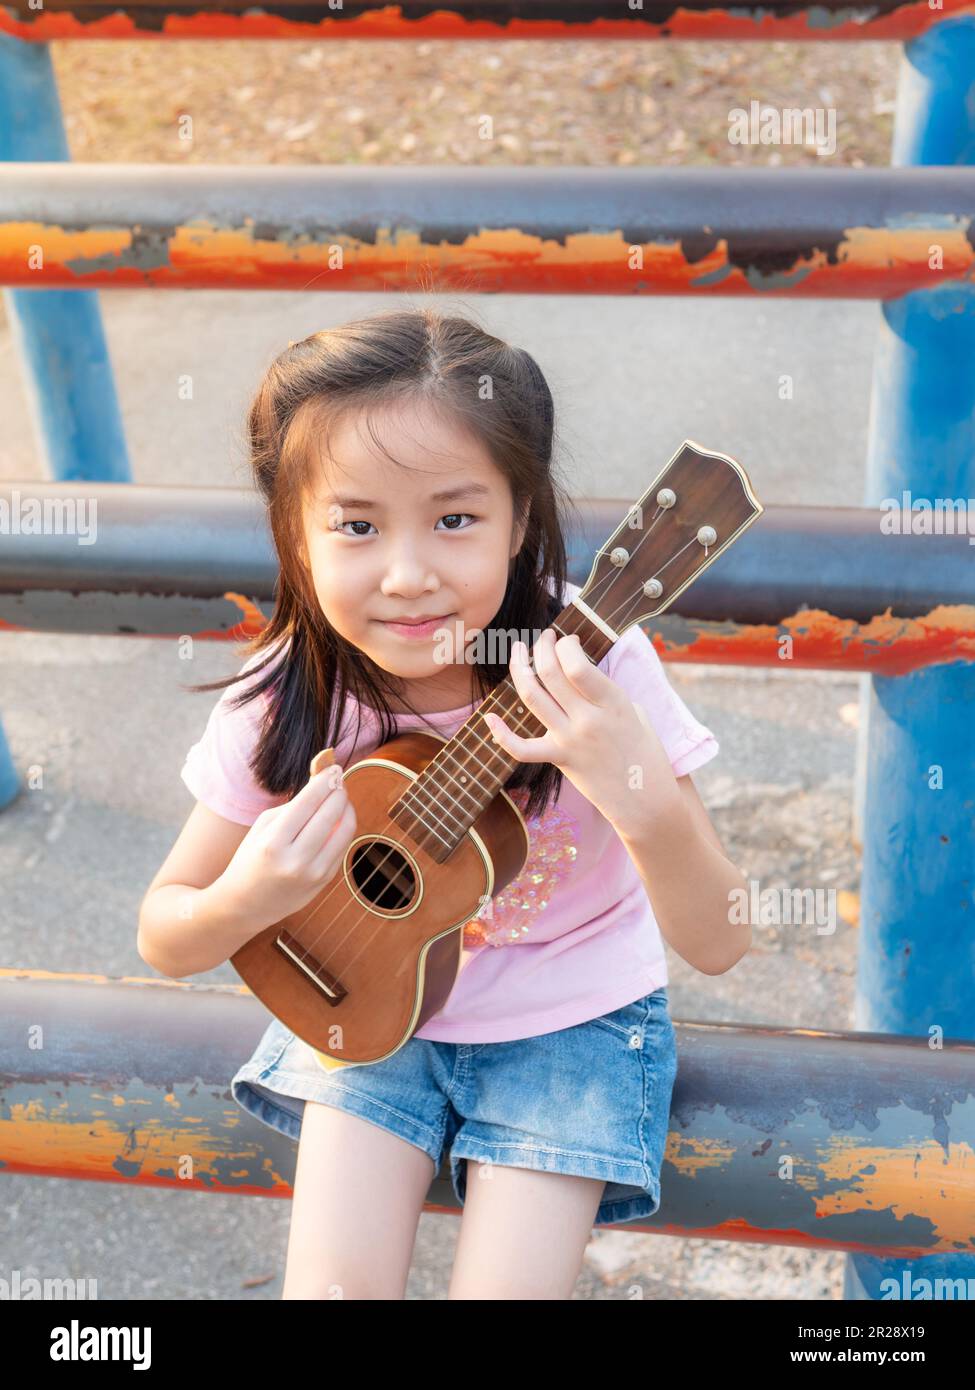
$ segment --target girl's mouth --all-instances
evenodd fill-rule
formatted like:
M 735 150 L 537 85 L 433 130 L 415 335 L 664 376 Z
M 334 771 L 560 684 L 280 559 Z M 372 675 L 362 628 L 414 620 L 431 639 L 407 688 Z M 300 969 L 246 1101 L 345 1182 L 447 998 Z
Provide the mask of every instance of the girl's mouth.
M 422 638 L 430 635 L 449 620 L 453 614 L 439 616 L 418 624 L 411 624 L 399 622 L 383 622 L 382 625 L 390 632 L 406 638 Z

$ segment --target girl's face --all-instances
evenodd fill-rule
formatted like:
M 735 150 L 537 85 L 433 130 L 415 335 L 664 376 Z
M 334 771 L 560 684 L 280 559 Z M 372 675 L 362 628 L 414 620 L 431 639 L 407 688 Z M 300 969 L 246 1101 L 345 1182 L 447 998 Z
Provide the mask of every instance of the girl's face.
M 421 402 L 414 402 L 373 415 L 375 431 L 399 466 L 377 452 L 358 416 L 349 415 L 331 431 L 331 457 L 323 458 L 303 507 L 304 557 L 320 607 L 334 629 L 384 670 L 401 679 L 401 689 L 423 713 L 458 707 L 472 700 L 472 666 L 464 660 L 464 649 L 497 613 L 507 588 L 510 561 L 522 545 L 525 527 L 516 524 L 510 486 L 479 442 Z M 434 618 L 438 621 L 411 636 L 388 623 L 417 618 Z

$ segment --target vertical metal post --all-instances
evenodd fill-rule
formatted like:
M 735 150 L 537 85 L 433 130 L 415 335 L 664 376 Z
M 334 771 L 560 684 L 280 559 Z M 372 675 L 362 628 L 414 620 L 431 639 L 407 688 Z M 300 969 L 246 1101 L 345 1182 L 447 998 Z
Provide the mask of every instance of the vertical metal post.
M 132 477 L 97 294 L 86 290 L 19 289 L 4 291 L 5 306 L 19 347 L 35 427 L 49 478 L 127 482 Z M 66 161 L 69 157 L 56 82 L 47 45 L 27 43 L 0 33 L 0 159 L 11 162 Z
M 871 677 L 867 746 L 860 941 L 857 985 L 856 1028 L 928 1036 L 975 1038 L 975 737 L 975 668 L 958 661 L 897 678 Z M 975 497 L 975 286 L 944 285 L 884 304 L 875 361 L 865 502 L 872 507 L 910 491 L 913 501 Z M 906 46 L 899 88 L 892 163 L 975 163 L 975 19 L 947 20 Z M 849 1299 L 910 1298 L 911 1279 L 975 1278 L 975 1252 L 910 1261 L 848 1256 L 844 1294 Z M 953 1142 L 950 1104 L 941 1119 L 946 1144 Z M 921 1161 L 937 1161 L 937 1155 L 922 1154 Z M 944 235 L 955 234 L 948 218 Z
M 93 291 L 20 289 L 4 291 L 4 304 L 21 365 L 38 448 L 49 478 L 127 482 L 132 479 L 117 396 L 97 296 Z M 47 44 L 30 44 L 0 33 L 0 161 L 61 161 L 69 159 L 56 81 Z M 8 803 L 18 790 L 18 781 L 6 741 L 0 735 L 0 807 Z
M 19 793 L 19 781 L 2 726 L 0 724 L 0 809 L 7 805 Z

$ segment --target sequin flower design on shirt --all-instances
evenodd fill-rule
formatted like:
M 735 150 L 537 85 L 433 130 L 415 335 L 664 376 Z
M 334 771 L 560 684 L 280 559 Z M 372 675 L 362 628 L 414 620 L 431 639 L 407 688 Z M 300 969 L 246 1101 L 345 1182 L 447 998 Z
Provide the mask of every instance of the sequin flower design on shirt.
M 528 820 L 529 850 L 522 872 L 471 919 L 463 928 L 463 946 L 467 949 L 483 945 L 500 946 L 523 940 L 529 935 L 532 923 L 548 904 L 555 888 L 571 873 L 577 854 L 578 822 L 557 804 L 548 806 L 541 818 L 535 816 Z M 528 798 L 528 789 L 520 788 L 508 793 L 523 814 Z

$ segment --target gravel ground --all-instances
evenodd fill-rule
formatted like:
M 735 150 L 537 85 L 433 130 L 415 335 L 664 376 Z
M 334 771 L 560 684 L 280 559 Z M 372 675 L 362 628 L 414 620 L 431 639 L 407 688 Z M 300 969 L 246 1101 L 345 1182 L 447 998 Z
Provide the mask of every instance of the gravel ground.
M 534 42 L 408 42 L 350 40 L 308 45 L 294 41 L 52 44 L 72 158 L 92 162 L 136 162 L 629 165 L 748 164 L 815 164 L 823 161 L 812 146 L 731 145 L 728 112 L 756 100 L 772 106 L 836 110 L 837 150 L 825 162 L 854 166 L 888 164 L 900 45 L 889 43 L 629 43 L 624 41 Z

